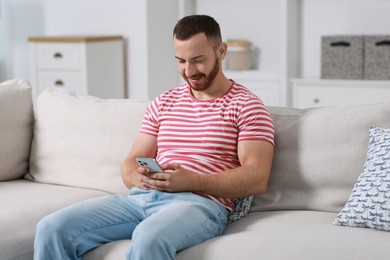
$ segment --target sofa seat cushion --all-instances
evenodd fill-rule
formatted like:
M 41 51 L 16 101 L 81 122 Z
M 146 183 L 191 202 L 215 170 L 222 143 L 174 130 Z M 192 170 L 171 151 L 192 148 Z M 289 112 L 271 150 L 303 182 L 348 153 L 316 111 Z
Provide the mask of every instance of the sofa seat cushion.
M 28 82 L 21 80 L 9 80 L 0 84 L 0 181 L 4 181 L 16 179 L 21 177 L 27 172 L 30 152 L 30 148 L 33 135 L 33 130 L 34 118 L 32 102 L 31 88 Z
M 269 259 L 279 259 L 320 260 L 370 259 L 374 256 L 378 259 L 387 259 L 390 254 L 390 238 L 387 232 L 382 232 L 369 229 L 358 229 L 333 225 L 332 221 L 338 213 L 308 211 L 272 211 L 251 213 L 245 218 L 229 225 L 222 236 L 215 238 L 181 252 L 177 256 L 177 260 L 213 260 L 217 259 L 232 260 L 243 259 L 248 260 Z M 121 240 L 104 245 L 90 252 L 83 258 L 84 260 L 123 259 L 127 247 L 131 244 L 131 240 Z
M 36 225 L 41 218 L 56 210 L 85 199 L 106 195 L 107 193 L 95 190 L 36 183 L 26 180 L 13 180 L 15 181 L 0 182 L 0 233 L 2 238 L 0 241 L 0 259 L 18 259 L 20 260 L 33 258 L 33 247 Z

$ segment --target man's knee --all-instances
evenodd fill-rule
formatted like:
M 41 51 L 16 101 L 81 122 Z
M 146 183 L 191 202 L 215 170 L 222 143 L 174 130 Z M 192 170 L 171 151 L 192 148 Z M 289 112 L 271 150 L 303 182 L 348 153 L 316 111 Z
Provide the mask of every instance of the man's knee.
M 132 239 L 131 247 L 127 254 L 127 259 L 138 259 L 138 256 L 142 255 L 146 259 L 174 259 L 176 252 L 175 246 L 171 242 L 168 236 L 165 235 L 158 227 L 148 226 L 140 224 L 134 231 Z
M 160 231 L 159 227 L 152 227 L 144 225 L 143 226 L 141 222 L 140 226 L 139 224 L 134 231 L 132 238 L 132 244 L 136 244 L 143 247 L 147 248 L 157 246 L 164 246 L 164 244 L 168 242 L 167 241 L 166 236 L 162 233 Z
M 47 241 L 52 241 L 53 239 L 57 240 L 61 239 L 62 230 L 62 223 L 54 218 L 50 215 L 48 215 L 39 221 L 37 225 L 36 233 L 36 237 L 40 242 Z

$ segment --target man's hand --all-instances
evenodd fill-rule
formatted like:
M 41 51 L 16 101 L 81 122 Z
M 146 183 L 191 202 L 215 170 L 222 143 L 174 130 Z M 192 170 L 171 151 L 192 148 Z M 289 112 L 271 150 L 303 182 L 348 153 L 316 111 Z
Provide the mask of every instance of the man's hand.
M 162 166 L 165 172 L 161 173 L 145 173 L 141 179 L 142 187 L 144 189 L 151 189 L 164 191 L 171 192 L 187 192 L 192 190 L 192 186 L 196 180 L 197 175 L 191 173 L 187 171 L 182 167 L 178 164 L 174 163 L 170 163 Z
M 129 166 L 129 164 L 126 164 L 126 161 L 122 166 L 121 172 L 122 174 L 122 178 L 125 185 L 130 189 L 135 186 L 141 188 L 143 188 L 142 179 L 148 171 L 143 167 L 139 167 L 135 169 L 137 170 L 133 170 L 134 168 Z
M 241 166 L 236 168 L 224 171 L 216 174 L 192 173 L 186 170 L 178 164 L 174 163 L 170 163 L 162 166 L 164 173 L 149 173 L 145 167 L 139 167 L 135 159 L 137 156 L 144 157 L 155 157 L 157 153 L 157 138 L 153 136 L 145 134 L 140 134 L 122 165 L 121 172 L 124 184 L 130 189 L 135 186 L 144 189 L 153 189 L 170 192 L 197 192 L 225 198 L 234 198 L 263 193 L 266 188 L 272 164 L 274 145 L 264 141 L 242 141 L 238 143 L 238 155 Z
M 137 156 L 142 157 L 155 157 L 157 152 L 157 138 L 153 136 L 141 133 L 137 138 L 134 143 L 129 153 L 123 162 L 121 166 L 121 173 L 122 179 L 126 187 L 130 189 L 135 186 L 140 188 L 145 189 L 142 182 L 142 178 L 149 176 L 146 167 L 141 167 L 137 164 L 136 159 Z

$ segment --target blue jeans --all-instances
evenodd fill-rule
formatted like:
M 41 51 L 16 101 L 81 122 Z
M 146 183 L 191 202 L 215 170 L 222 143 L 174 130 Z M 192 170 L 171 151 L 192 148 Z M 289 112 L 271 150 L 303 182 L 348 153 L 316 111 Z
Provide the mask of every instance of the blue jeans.
M 175 259 L 176 252 L 183 250 L 223 233 L 228 213 L 224 206 L 212 200 L 189 192 L 181 193 L 171 193 L 156 191 L 148 191 L 137 188 L 131 188 L 129 196 L 113 195 L 90 199 L 57 211 L 47 216 L 40 221 L 37 226 L 34 249 L 34 260 L 80 259 L 84 253 L 105 243 L 123 239 L 133 239 L 126 254 L 126 258 L 131 260 L 146 259 L 154 260 L 159 259 Z

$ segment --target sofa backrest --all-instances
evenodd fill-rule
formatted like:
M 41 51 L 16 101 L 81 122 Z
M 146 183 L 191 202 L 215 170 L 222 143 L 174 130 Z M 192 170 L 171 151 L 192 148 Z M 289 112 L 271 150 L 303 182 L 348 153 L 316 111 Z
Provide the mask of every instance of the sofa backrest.
M 138 133 L 148 102 L 139 102 L 127 99 L 119 99 L 105 100 L 88 96 L 80 96 L 64 89 L 54 88 L 45 90 L 38 96 L 36 108 L 36 120 L 30 162 L 30 172 L 25 178 L 39 182 L 102 190 L 113 193 L 128 194 L 127 188 L 122 182 L 120 171 L 120 167 Z
M 17 179 L 23 176 L 26 172 L 28 168 L 30 149 L 33 133 L 34 114 L 33 112 L 31 88 L 28 82 L 21 80 L 9 80 L 0 84 L 0 181 L 7 181 Z
M 356 106 L 343 106 L 309 109 L 298 109 L 271 107 L 269 109 L 274 121 L 275 131 L 275 153 L 271 175 L 266 193 L 255 197 L 251 210 L 255 211 L 272 210 L 314 210 L 339 212 L 346 202 L 358 177 L 362 172 L 367 152 L 369 136 L 369 130 L 371 126 L 390 128 L 390 103 L 386 103 Z
M 362 171 L 367 151 L 370 126 L 390 128 L 390 103 L 355 106 L 345 106 L 311 109 L 297 109 L 277 107 L 269 107 L 275 126 L 275 154 L 271 176 L 266 193 L 255 197 L 251 211 L 277 210 L 316 210 L 338 212 L 345 204 L 358 177 Z M 139 130 L 144 113 L 150 101 L 118 100 L 104 100 L 96 98 L 75 95 L 68 91 L 59 89 L 47 89 L 37 99 L 35 131 L 30 162 L 30 173 L 25 177 L 40 182 L 104 190 L 113 193 L 128 193 L 120 177 L 120 164 L 127 154 Z

